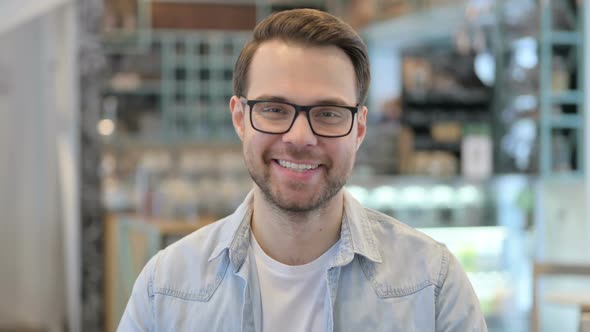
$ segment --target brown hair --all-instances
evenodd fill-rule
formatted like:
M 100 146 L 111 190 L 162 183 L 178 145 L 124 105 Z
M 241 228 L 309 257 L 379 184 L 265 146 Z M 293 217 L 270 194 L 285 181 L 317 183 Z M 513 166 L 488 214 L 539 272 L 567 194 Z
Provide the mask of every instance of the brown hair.
M 321 11 L 310 9 L 294 9 L 276 13 L 266 18 L 257 25 L 253 32 L 253 39 L 246 43 L 237 60 L 234 68 L 233 87 L 235 96 L 244 96 L 247 89 L 249 66 L 256 51 L 261 44 L 267 41 L 276 39 L 313 46 L 337 46 L 346 53 L 352 62 L 356 74 L 357 96 L 359 105 L 364 105 L 367 97 L 367 93 L 370 82 L 370 71 L 367 50 L 366 46 L 358 34 L 347 24 L 340 19 L 330 14 Z

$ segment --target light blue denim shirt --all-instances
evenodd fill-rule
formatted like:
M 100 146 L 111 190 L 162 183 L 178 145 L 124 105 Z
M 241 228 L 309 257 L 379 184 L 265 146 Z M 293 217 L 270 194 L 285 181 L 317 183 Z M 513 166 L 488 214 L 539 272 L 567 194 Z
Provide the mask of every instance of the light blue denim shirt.
M 456 259 L 444 245 L 390 217 L 363 207 L 349 193 L 345 192 L 345 203 L 339 248 L 326 274 L 330 299 L 330 313 L 326 320 L 326 331 L 397 331 L 402 332 L 421 331 L 488 331 L 477 298 L 466 275 Z M 233 214 L 191 234 L 158 253 L 146 265 L 137 279 L 131 296 L 117 331 L 260 331 L 262 318 L 261 300 L 255 263 L 249 252 L 250 227 L 252 192 Z

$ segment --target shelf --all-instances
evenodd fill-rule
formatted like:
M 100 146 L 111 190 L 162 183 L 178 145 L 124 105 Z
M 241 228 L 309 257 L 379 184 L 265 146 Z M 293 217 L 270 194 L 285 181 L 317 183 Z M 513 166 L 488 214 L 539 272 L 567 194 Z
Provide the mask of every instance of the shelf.
M 238 142 L 231 123 L 231 114 L 227 111 L 227 102 L 233 93 L 232 70 L 243 44 L 250 38 L 250 33 L 241 31 L 201 31 L 197 34 L 193 32 L 139 30 L 136 34 L 130 32 L 129 37 L 149 37 L 149 43 L 142 48 L 136 43 L 125 44 L 127 49 L 138 51 L 133 54 L 124 54 L 122 59 L 115 57 L 110 61 L 119 61 L 124 64 L 127 72 L 120 72 L 102 84 L 102 97 L 113 95 L 121 98 L 118 106 L 130 104 L 132 109 L 142 109 L 141 97 L 145 97 L 149 107 L 158 111 L 157 119 L 160 125 L 156 132 L 139 132 L 135 137 L 131 137 L 132 145 L 152 145 L 160 142 L 164 145 L 216 143 L 218 142 L 231 144 Z M 139 55 L 153 57 L 159 60 L 152 65 L 152 60 L 147 64 L 125 57 Z M 127 113 L 127 117 L 118 119 L 135 128 L 134 119 Z M 119 137 L 110 137 L 111 141 L 105 140 L 110 146 L 121 144 Z M 143 78 L 141 72 L 150 71 L 149 78 Z M 103 43 L 107 43 L 109 36 L 103 36 Z M 125 141 L 123 145 L 130 146 Z
M 579 178 L 583 173 L 585 167 L 584 162 L 586 158 L 583 139 L 584 121 L 581 108 L 585 100 L 583 89 L 585 79 L 583 70 L 579 69 L 584 67 L 585 51 L 583 46 L 584 38 L 584 25 L 582 11 L 582 7 L 576 6 L 567 9 L 572 22 L 571 26 L 574 30 L 554 30 L 554 23 L 553 16 L 558 14 L 553 12 L 556 7 L 552 5 L 563 1 L 549 0 L 540 7 L 539 64 L 539 95 L 541 99 L 539 111 L 539 121 L 541 125 L 539 129 L 539 173 L 544 180 L 549 179 Z M 568 166 L 572 169 L 562 170 L 556 170 L 554 163 L 554 139 L 557 129 L 568 129 L 577 131 L 572 152 L 575 151 L 575 159 L 568 160 Z M 555 75 L 554 70 L 555 60 L 567 55 L 568 85 L 572 86 L 573 75 L 575 72 L 575 87 L 565 91 L 552 91 Z M 579 113 L 554 114 L 555 105 L 573 105 Z
M 576 46 L 581 44 L 582 38 L 581 33 L 574 31 L 552 31 L 549 36 L 551 43 L 555 45 L 567 45 Z
M 562 92 L 552 93 L 550 98 L 552 104 L 581 104 L 583 100 L 583 96 L 581 91 L 566 91 Z
M 142 83 L 138 86 L 133 88 L 117 88 L 110 86 L 106 86 L 102 89 L 103 93 L 108 94 L 136 95 L 152 95 L 161 94 L 161 85 L 159 81 L 154 82 L 146 82 Z
M 484 92 L 478 91 L 471 92 L 467 91 L 459 94 L 454 94 L 430 93 L 419 96 L 415 94 L 407 94 L 403 96 L 404 104 L 408 106 L 433 107 L 460 107 L 471 108 L 478 107 L 485 108 L 485 111 L 488 111 L 492 98 Z
M 434 113 L 429 110 L 425 112 L 423 109 L 410 109 L 406 112 L 409 114 L 404 114 L 401 119 L 401 122 L 413 128 L 419 128 L 427 127 L 429 128 L 438 123 L 459 123 L 463 125 L 471 123 L 486 123 L 491 121 L 490 116 L 482 116 L 483 111 L 478 113 L 462 111 L 460 115 L 456 112 L 447 111 L 445 113 L 430 115 L 425 115 L 425 113 L 430 114 Z
M 448 143 L 438 142 L 431 140 L 428 141 L 424 140 L 415 140 L 414 147 L 415 151 L 447 151 L 460 153 L 461 149 L 461 142 L 452 143 Z
M 543 182 L 555 182 L 559 183 L 570 182 L 577 183 L 584 179 L 584 175 L 583 171 L 579 170 L 573 170 L 569 171 L 551 171 L 551 173 L 547 175 L 543 176 Z
M 200 140 L 178 139 L 165 138 L 161 136 L 147 137 L 142 137 L 114 138 L 116 139 L 102 142 L 104 147 L 110 150 L 141 149 L 168 148 L 174 147 L 175 148 L 184 147 L 191 148 L 214 149 L 224 150 L 225 149 L 241 149 L 237 136 L 234 138 L 228 138 L 224 140 L 220 139 L 214 140 Z
M 564 114 L 560 115 L 555 115 L 550 118 L 550 126 L 553 128 L 568 128 L 577 129 L 583 127 L 583 118 L 576 114 Z

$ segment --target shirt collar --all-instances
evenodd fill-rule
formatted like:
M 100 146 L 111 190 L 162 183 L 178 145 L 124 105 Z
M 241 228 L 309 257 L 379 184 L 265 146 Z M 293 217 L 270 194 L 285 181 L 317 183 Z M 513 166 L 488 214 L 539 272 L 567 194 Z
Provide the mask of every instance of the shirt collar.
M 361 255 L 370 260 L 376 263 L 381 263 L 382 259 L 380 254 L 376 237 L 373 230 L 373 221 L 368 218 L 365 208 L 344 188 L 344 214 L 341 229 L 341 243 L 340 248 L 335 260 L 334 265 L 339 266 L 345 265 L 352 261 L 354 254 Z
M 214 259 L 227 249 L 229 250 L 229 256 L 235 273 L 239 270 L 247 255 L 249 244 L 250 224 L 252 212 L 253 190 L 248 193 L 244 200 L 234 213 L 226 218 L 224 223 L 221 225 L 220 238 L 217 245 L 210 256 L 209 261 Z
M 340 246 L 336 255 L 334 266 L 342 266 L 351 262 L 355 254 L 359 254 L 376 263 L 381 263 L 382 259 L 378 247 L 372 224 L 374 221 L 369 219 L 363 206 L 344 188 L 344 214 L 341 229 L 341 239 Z M 253 189 L 232 215 L 228 216 L 221 227 L 220 238 L 217 245 L 209 258 L 209 262 L 220 255 L 224 250 L 228 249 L 230 260 L 234 268 L 234 272 L 239 270 L 247 255 L 249 244 L 250 225 L 252 213 Z

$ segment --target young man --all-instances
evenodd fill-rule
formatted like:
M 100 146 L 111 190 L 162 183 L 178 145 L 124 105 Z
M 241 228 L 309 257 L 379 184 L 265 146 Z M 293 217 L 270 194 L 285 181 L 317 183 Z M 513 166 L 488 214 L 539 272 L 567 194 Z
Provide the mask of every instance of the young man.
M 365 138 L 367 109 L 364 105 L 370 78 L 366 46 L 350 27 L 331 15 L 313 10 L 291 10 L 272 15 L 256 27 L 253 39 L 243 49 L 235 67 L 234 92 L 230 105 L 234 127 L 243 144 L 244 159 L 255 185 L 241 206 L 230 216 L 200 230 L 175 243 L 152 258 L 139 276 L 119 327 L 120 331 L 487 331 L 478 301 L 464 272 L 445 246 L 385 215 L 364 208 L 342 188 L 353 169 L 356 152 Z

